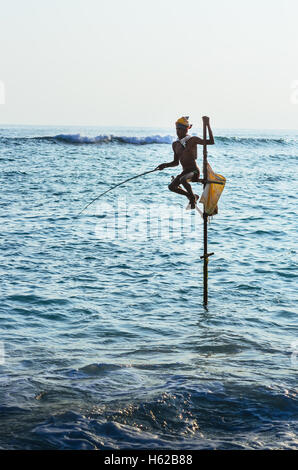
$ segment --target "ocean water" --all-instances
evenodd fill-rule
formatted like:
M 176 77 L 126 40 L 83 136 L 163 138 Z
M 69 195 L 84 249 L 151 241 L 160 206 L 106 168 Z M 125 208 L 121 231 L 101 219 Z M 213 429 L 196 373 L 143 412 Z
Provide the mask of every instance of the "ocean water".
M 298 411 L 297 388 L 298 347 L 297 328 L 297 185 L 298 131 L 215 130 L 216 145 L 209 147 L 209 161 L 214 170 L 227 178 L 227 184 L 219 203 L 219 213 L 209 224 L 209 250 L 216 253 L 209 262 L 209 309 L 202 306 L 202 220 L 197 212 L 185 211 L 185 198 L 169 191 L 167 185 L 181 169 L 171 168 L 136 179 L 108 193 L 77 217 L 85 205 L 111 186 L 172 159 L 171 143 L 174 137 L 173 129 L 60 128 L 14 127 L 2 126 L 0 130 L 1 225 L 0 264 L 1 288 L 0 323 L 0 449 L 298 449 Z M 195 192 L 201 193 L 201 185 L 193 184 Z M 198 163 L 201 167 L 202 155 L 199 147 Z

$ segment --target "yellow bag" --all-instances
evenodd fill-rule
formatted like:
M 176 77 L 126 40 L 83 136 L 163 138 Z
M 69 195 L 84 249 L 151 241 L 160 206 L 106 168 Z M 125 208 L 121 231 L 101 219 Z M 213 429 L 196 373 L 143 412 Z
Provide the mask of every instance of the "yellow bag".
M 223 176 L 218 174 L 214 173 L 208 162 L 207 165 L 207 176 L 208 180 L 213 180 L 225 183 L 221 184 L 208 183 L 205 187 L 202 195 L 199 202 L 204 204 L 204 208 L 206 213 L 210 216 L 216 215 L 218 212 L 218 208 L 217 204 L 220 197 L 225 186 L 226 180 Z

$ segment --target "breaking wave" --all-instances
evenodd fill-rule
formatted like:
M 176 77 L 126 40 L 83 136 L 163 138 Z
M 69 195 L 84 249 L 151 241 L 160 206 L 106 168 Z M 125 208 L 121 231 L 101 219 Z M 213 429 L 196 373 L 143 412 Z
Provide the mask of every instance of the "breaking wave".
M 74 145 L 85 144 L 110 144 L 114 143 L 119 144 L 145 145 L 156 144 L 171 144 L 177 137 L 170 135 L 163 135 L 133 136 L 119 136 L 111 134 L 94 136 L 94 137 L 82 135 L 78 133 L 76 134 L 61 134 L 52 136 L 20 137 L 9 138 L 5 137 L 0 137 L 0 141 L 7 144 L 12 143 L 19 144 L 17 143 L 32 141 L 46 141 L 55 143 L 76 144 Z M 215 136 L 215 143 L 226 145 L 238 145 L 251 146 L 278 145 L 282 146 L 297 145 L 298 141 L 296 138 L 255 137 L 222 136 Z
M 132 136 L 123 136 L 105 135 L 101 135 L 94 137 L 81 136 L 80 134 L 61 134 L 54 137 L 55 140 L 64 142 L 72 144 L 90 144 L 113 143 L 117 143 L 141 145 L 152 144 L 171 144 L 175 138 L 169 135 L 164 136 L 158 135 L 146 136 L 142 137 Z

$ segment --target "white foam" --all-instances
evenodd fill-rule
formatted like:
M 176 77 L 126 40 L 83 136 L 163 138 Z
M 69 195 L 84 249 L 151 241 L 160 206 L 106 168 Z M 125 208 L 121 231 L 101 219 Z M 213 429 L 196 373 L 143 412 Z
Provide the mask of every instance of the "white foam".
M 107 142 L 107 143 L 112 141 L 112 136 L 110 135 L 101 135 L 94 137 L 81 136 L 80 134 L 61 134 L 55 136 L 54 139 L 59 140 L 66 142 L 73 143 L 87 143 L 94 144 L 98 143 Z
M 80 134 L 60 134 L 53 137 L 56 140 L 62 141 L 70 143 L 81 144 L 88 144 L 109 143 L 114 142 L 132 144 L 138 145 L 153 144 L 171 144 L 174 139 L 171 135 L 161 136 L 162 135 L 143 136 L 139 137 L 135 136 L 125 136 L 105 135 L 101 135 L 93 137 L 83 136 Z

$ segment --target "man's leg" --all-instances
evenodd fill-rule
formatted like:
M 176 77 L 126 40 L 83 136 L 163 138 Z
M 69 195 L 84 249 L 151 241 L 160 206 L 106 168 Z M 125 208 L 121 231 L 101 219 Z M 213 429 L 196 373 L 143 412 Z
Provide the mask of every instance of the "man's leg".
M 186 189 L 188 197 L 190 200 L 190 202 L 195 201 L 195 196 L 192 190 L 192 188 L 190 184 L 188 183 L 189 179 L 191 182 L 194 175 L 194 173 L 193 172 L 189 172 L 180 178 L 180 181 L 184 188 Z
M 183 195 L 189 198 L 189 196 L 188 192 L 183 190 L 183 189 L 179 187 L 180 183 L 180 175 L 178 175 L 170 184 L 168 187 L 170 191 Z

